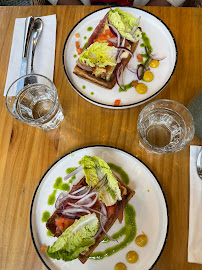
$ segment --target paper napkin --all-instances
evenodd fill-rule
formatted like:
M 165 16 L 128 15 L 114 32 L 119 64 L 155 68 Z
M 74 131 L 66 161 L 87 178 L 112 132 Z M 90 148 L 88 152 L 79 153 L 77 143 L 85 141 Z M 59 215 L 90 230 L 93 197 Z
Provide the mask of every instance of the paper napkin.
M 55 57 L 56 31 L 56 14 L 52 15 L 40 17 L 42 18 L 44 24 L 42 33 L 37 45 L 34 60 L 34 73 L 41 74 L 47 77 L 51 80 L 53 80 L 54 67 Z M 18 78 L 19 78 L 21 65 L 23 44 L 24 40 L 24 32 L 25 18 L 16 18 L 15 23 L 13 37 L 10 55 L 9 65 L 8 66 L 7 77 L 4 92 L 4 97 L 8 89 L 11 84 Z M 15 96 L 15 92 L 10 95 Z M 31 58 L 31 53 L 30 56 Z
M 188 262 L 197 263 L 201 263 L 202 265 L 202 181 L 199 177 L 197 173 L 196 166 L 196 162 L 198 155 L 201 146 L 190 146 L 190 197 L 189 220 L 189 228 L 188 251 Z

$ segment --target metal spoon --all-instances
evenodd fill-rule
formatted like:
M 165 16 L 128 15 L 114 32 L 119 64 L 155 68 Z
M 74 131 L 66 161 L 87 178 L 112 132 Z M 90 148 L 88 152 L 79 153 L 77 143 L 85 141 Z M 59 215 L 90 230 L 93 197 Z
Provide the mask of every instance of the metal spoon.
M 33 65 L 35 52 L 37 44 L 42 32 L 43 28 L 43 22 L 40 18 L 36 18 L 38 19 L 35 19 L 33 30 L 33 43 L 32 47 L 31 64 L 31 74 L 35 74 L 34 73 Z
M 32 76 L 30 76 L 26 77 L 24 82 L 24 86 L 37 83 L 37 80 L 35 75 L 34 74 L 34 72 L 33 65 L 35 52 L 38 41 L 41 35 L 41 33 L 43 29 L 43 22 L 40 18 L 36 18 L 34 21 L 34 24 L 32 32 L 32 47 L 31 62 L 30 66 L 31 64 L 30 74 L 33 74 Z M 27 64 L 26 74 L 28 74 L 28 66 Z
M 196 163 L 197 167 L 197 172 L 201 180 L 202 180 L 202 146 L 199 152 L 197 160 L 197 165 Z

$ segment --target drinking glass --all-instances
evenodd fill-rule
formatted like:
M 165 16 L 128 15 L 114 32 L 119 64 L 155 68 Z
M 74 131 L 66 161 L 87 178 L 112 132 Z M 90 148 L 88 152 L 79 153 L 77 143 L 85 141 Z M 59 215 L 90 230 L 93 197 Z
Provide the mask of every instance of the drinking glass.
M 145 147 L 148 152 L 157 153 L 171 153 L 176 152 L 181 150 L 188 145 L 191 141 L 194 135 L 195 130 L 192 116 L 186 107 L 181 104 L 177 102 L 172 100 L 162 99 L 150 103 L 140 112 L 137 123 L 137 127 L 140 138 L 140 144 Z
M 30 125 L 36 127 L 40 128 L 44 130 L 49 130 L 57 128 L 60 124 L 64 118 L 63 112 L 58 97 L 57 91 L 55 86 L 51 80 L 46 77 L 42 75 L 36 74 L 28 74 L 17 79 L 9 88 L 6 95 L 6 105 L 9 112 L 14 118 Z

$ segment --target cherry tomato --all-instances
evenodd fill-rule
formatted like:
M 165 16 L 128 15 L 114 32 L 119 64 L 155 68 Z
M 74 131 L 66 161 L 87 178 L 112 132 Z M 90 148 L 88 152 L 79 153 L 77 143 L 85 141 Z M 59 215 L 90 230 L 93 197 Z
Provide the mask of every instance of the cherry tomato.
M 115 100 L 114 105 L 115 106 L 119 106 L 120 104 L 120 100 Z
M 136 80 L 137 81 L 132 81 L 132 83 L 131 83 L 133 87 L 136 87 L 138 85 L 138 81 Z
M 138 62 L 142 62 L 143 60 L 143 58 L 141 54 L 138 54 L 137 56 Z

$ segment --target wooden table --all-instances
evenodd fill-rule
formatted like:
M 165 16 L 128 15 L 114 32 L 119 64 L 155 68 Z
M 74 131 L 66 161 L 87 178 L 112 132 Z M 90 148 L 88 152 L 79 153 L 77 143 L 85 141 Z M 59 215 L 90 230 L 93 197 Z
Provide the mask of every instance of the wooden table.
M 82 17 L 99 8 L 95 6 L 54 6 L 33 7 L 0 7 L 0 14 L 0 94 L 0 147 L 1 151 L 0 158 L 0 250 L 0 270 L 27 269 L 46 269 L 41 262 L 35 250 L 30 236 L 29 217 L 30 207 L 33 195 L 39 181 L 47 169 L 59 158 L 65 154 L 80 147 L 99 144 L 114 146 L 127 151 L 138 157 L 152 170 L 159 180 L 165 193 L 168 204 L 170 219 L 168 238 L 163 252 L 154 269 L 191 270 L 202 269 L 202 265 L 192 264 L 187 262 L 189 204 L 189 147 L 175 154 L 157 155 L 148 154 L 138 145 L 138 137 L 136 124 L 139 113 L 146 104 L 134 108 L 122 110 L 113 110 L 101 108 L 91 104 L 83 99 L 72 89 L 65 76 L 62 65 L 62 53 L 64 42 L 70 30 Z M 57 37 L 54 82 L 58 90 L 59 96 L 66 117 L 58 129 L 47 132 L 24 124 L 12 118 L 6 109 L 3 93 L 6 77 L 15 19 L 19 17 L 49 15 L 57 13 Z M 187 106 L 189 102 L 200 89 L 201 85 L 201 40 L 202 10 L 195 8 L 181 8 L 143 7 L 164 21 L 171 30 L 176 40 L 178 48 L 178 61 L 176 70 L 170 82 L 166 87 L 155 99 L 166 98 L 175 100 Z M 202 141 L 195 136 L 191 144 L 201 145 Z

